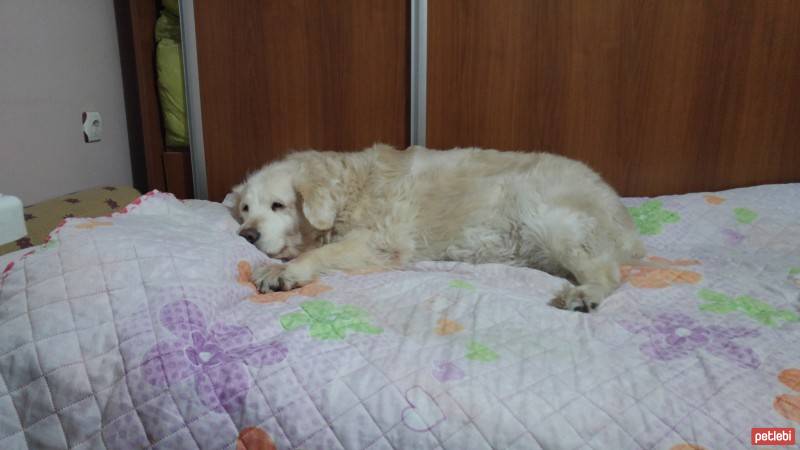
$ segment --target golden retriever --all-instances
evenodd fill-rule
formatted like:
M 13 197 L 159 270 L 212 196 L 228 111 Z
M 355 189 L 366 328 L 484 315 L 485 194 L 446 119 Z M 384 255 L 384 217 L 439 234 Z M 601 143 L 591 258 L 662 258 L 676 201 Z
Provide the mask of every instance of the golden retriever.
M 568 158 L 545 153 L 503 152 L 473 148 L 439 151 L 413 146 L 402 152 L 381 143 L 363 151 L 348 153 L 308 151 L 294 153 L 283 160 L 267 165 L 234 188 L 236 200 L 235 211 L 242 223 L 239 234 L 269 256 L 289 262 L 262 266 L 253 271 L 253 282 L 262 290 L 288 290 L 307 284 L 320 275 L 331 271 L 398 268 L 415 261 L 440 260 L 474 263 L 498 263 L 535 268 L 558 276 L 571 277 L 578 285 L 567 285 L 552 301 L 555 306 L 588 313 L 620 285 L 619 265 L 642 257 L 645 251 L 630 217 L 614 190 L 586 165 Z

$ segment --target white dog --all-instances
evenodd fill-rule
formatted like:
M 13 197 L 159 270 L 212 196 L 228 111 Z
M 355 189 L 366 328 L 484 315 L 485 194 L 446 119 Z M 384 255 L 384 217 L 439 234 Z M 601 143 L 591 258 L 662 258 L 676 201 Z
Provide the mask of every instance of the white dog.
M 588 312 L 620 285 L 619 265 L 642 257 L 645 251 L 627 211 L 612 188 L 584 164 L 553 154 L 504 152 L 471 148 L 437 151 L 415 146 L 401 152 L 381 143 L 361 152 L 347 153 L 307 151 L 295 153 L 256 172 L 234 190 L 238 198 L 235 208 L 242 223 L 240 234 L 269 256 L 289 261 L 285 264 L 261 266 L 254 271 L 253 280 L 260 290 L 288 290 L 309 283 L 321 274 L 342 270 L 389 269 L 424 260 L 444 260 L 477 263 L 499 263 L 536 268 L 577 281 L 558 294 L 552 303 L 557 307 Z

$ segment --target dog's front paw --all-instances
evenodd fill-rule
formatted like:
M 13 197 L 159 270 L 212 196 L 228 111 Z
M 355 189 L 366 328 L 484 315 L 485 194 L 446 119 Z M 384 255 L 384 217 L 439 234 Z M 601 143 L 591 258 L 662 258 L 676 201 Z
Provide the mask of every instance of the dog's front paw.
M 261 293 L 265 293 L 275 291 L 288 291 L 305 285 L 311 282 L 305 277 L 299 276 L 293 268 L 291 264 L 274 265 L 262 266 L 256 269 L 253 274 L 253 282 Z
M 583 286 L 575 286 L 567 285 L 551 300 L 550 305 L 560 309 L 562 309 L 587 313 L 596 309 L 599 305 L 599 299 L 593 298 L 594 296 Z

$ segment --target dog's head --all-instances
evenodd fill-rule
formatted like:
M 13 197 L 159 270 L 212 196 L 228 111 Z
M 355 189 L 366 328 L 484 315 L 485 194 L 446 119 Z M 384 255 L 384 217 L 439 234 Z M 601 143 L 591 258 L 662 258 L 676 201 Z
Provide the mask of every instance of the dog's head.
M 270 257 L 281 259 L 290 259 L 298 256 L 313 239 L 314 230 L 318 234 L 332 229 L 335 221 L 337 209 L 332 196 L 330 179 L 326 179 L 319 170 L 308 170 L 296 159 L 290 159 L 267 165 L 234 188 L 235 200 L 233 212 L 242 224 L 238 233 Z

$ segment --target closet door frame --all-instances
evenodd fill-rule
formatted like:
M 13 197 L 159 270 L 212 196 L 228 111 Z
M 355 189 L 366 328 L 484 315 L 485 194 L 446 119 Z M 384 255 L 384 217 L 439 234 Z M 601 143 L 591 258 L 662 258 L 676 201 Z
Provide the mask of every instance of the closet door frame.
M 208 199 L 208 188 L 203 134 L 202 115 L 195 27 L 194 0 L 180 0 L 180 9 L 182 36 L 182 45 L 184 68 L 184 75 L 187 117 L 190 140 L 190 151 L 192 175 L 195 198 L 204 200 Z
M 411 34 L 410 57 L 410 137 L 409 141 L 411 145 L 417 145 L 424 146 L 426 142 L 427 100 L 427 72 L 428 0 L 411 0 L 411 19 L 410 30 Z

